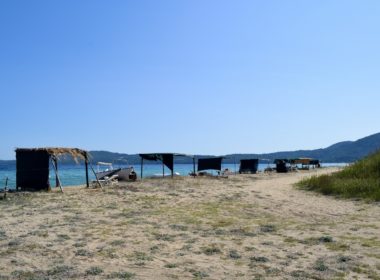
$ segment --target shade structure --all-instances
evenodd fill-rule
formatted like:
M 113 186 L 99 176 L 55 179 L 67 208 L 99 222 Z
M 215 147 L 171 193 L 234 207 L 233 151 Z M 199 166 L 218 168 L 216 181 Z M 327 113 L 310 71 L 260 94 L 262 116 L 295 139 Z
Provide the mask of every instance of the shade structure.
M 20 188 L 22 190 L 46 190 L 50 189 L 49 176 L 49 164 L 50 156 L 48 152 L 40 150 L 36 151 L 27 150 L 23 151 L 16 151 L 16 182 L 17 188 Z
M 88 155 L 87 151 L 75 148 L 18 148 L 16 151 L 16 188 L 19 190 L 31 190 L 35 191 L 42 190 L 49 190 L 50 188 L 49 176 L 50 166 L 50 161 L 52 162 L 56 176 L 57 187 L 58 186 L 62 187 L 58 175 L 58 167 L 57 162 L 59 157 L 65 154 L 69 154 L 77 161 L 78 158 L 85 160 L 86 170 L 86 180 L 87 186 L 89 186 L 88 173 Z
M 211 158 L 199 158 L 198 161 L 198 171 L 209 170 L 217 170 L 221 171 L 221 166 L 223 158 L 224 157 L 215 157 Z
M 273 162 L 276 164 L 276 171 L 279 173 L 285 173 L 289 171 L 287 164 L 289 161 L 286 159 L 277 159 Z
M 289 160 L 291 164 L 296 164 L 309 165 L 312 160 L 311 158 L 295 158 L 297 159 L 293 159 Z
M 259 161 L 258 159 L 241 159 L 240 162 L 239 173 L 250 173 L 254 174 L 256 173 L 258 169 L 258 165 Z
M 138 154 L 141 158 L 141 178 L 143 178 L 143 164 L 144 160 L 157 161 L 161 161 L 164 167 L 165 166 L 171 170 L 171 175 L 173 178 L 174 172 L 174 157 L 177 156 L 183 156 L 194 157 L 189 155 L 177 153 L 145 153 L 143 154 Z M 164 169 L 163 167 L 163 178 L 164 176 Z
M 174 153 L 152 153 L 150 154 L 139 154 L 140 157 L 145 160 L 156 161 L 160 161 L 168 168 L 169 168 L 172 172 L 174 168 Z
M 310 159 L 310 164 L 312 165 L 316 165 L 316 166 L 320 165 L 320 161 L 316 159 L 312 159 L 311 161 Z

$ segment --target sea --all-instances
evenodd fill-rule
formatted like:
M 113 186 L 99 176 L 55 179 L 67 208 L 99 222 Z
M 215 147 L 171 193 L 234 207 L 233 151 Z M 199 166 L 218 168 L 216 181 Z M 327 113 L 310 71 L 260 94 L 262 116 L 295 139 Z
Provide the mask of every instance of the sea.
M 85 169 L 84 165 L 78 164 L 63 164 L 58 166 L 59 176 L 62 186 L 69 186 L 82 185 L 86 184 Z M 2 163 L 0 166 L 0 189 L 4 189 L 6 182 L 9 189 L 15 189 L 16 185 L 16 167 L 14 162 L 10 163 Z M 163 169 L 161 164 L 144 164 L 143 174 L 143 178 L 155 176 L 162 176 Z M 193 164 L 175 164 L 173 171 L 181 176 L 186 176 L 193 171 Z M 133 166 L 139 178 L 141 177 L 141 165 L 114 165 L 113 169 Z M 222 169 L 227 169 L 232 172 L 238 172 L 239 166 L 238 164 L 222 164 Z M 55 174 L 52 167 L 50 169 L 50 182 L 51 186 L 55 186 Z M 323 163 L 321 167 L 338 166 L 346 166 L 346 163 Z M 275 167 L 274 164 L 259 164 L 258 170 L 261 171 L 268 167 Z M 95 176 L 89 167 L 89 180 L 95 180 Z M 92 166 L 95 172 L 104 170 L 104 168 L 98 170 L 97 166 Z M 165 175 L 169 175 L 171 174 L 169 169 L 165 167 Z M 217 175 L 217 171 L 207 171 L 215 175 Z

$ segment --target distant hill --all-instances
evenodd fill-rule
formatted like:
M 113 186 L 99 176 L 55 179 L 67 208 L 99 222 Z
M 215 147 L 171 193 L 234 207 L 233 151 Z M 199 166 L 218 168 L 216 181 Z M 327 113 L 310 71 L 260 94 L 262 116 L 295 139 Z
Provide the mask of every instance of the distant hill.
M 319 159 L 323 162 L 354 162 L 380 149 L 380 133 L 379 133 L 354 141 L 346 141 L 337 143 L 322 149 L 309 150 L 287 151 L 263 154 L 233 154 L 225 155 L 224 163 L 234 163 L 234 161 L 238 162 L 242 159 L 247 158 L 258 158 L 262 160 L 265 159 L 272 161 L 277 158 L 288 158 L 309 157 Z M 120 163 L 136 164 L 140 163 L 140 157 L 136 154 L 131 155 L 127 154 L 114 153 L 103 151 L 91 151 L 93 162 L 102 161 Z M 178 157 L 174 160 L 178 163 L 193 163 L 191 158 Z M 205 155 L 196 155 L 196 157 L 208 157 Z
M 272 161 L 277 158 L 292 158 L 307 157 L 319 159 L 323 162 L 333 162 L 337 163 L 342 162 L 354 162 L 370 154 L 380 150 L 380 132 L 355 141 L 346 141 L 337 143 L 323 149 L 307 150 L 287 151 L 263 154 L 233 154 L 225 155 L 224 163 L 238 163 L 240 159 L 251 158 L 259 158 L 263 162 L 267 162 L 262 159 L 266 159 Z M 140 157 L 136 154 L 130 154 L 116 153 L 105 151 L 90 151 L 92 157 L 91 161 L 94 163 L 101 161 L 106 162 L 111 162 L 117 164 L 140 164 Z M 192 159 L 188 157 L 175 157 L 175 163 L 192 163 Z M 70 164 L 71 160 L 68 157 L 62 161 Z M 10 161 L 0 161 L 0 169 L 2 164 L 8 164 Z M 207 157 L 207 155 L 196 155 L 196 157 Z

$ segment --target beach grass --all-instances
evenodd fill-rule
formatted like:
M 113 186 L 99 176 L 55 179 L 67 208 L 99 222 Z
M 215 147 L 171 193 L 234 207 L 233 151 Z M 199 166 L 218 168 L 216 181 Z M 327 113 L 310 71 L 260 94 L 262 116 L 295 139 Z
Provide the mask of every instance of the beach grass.
M 295 185 L 302 189 L 319 192 L 326 195 L 333 195 L 344 198 L 358 198 L 370 201 L 380 201 L 380 151 L 359 161 L 352 165 L 347 167 L 340 171 L 332 174 L 327 174 L 304 179 Z

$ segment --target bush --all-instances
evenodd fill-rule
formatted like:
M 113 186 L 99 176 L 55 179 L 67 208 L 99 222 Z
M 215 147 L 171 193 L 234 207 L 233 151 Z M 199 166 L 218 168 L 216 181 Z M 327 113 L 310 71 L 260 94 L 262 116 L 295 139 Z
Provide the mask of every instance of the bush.
M 363 159 L 352 165 L 347 167 L 341 171 L 333 174 L 328 175 L 314 176 L 308 179 L 304 179 L 297 184 L 298 187 L 305 190 L 316 191 L 326 195 L 334 195 L 346 198 L 359 198 L 371 201 L 380 201 L 380 151 Z

